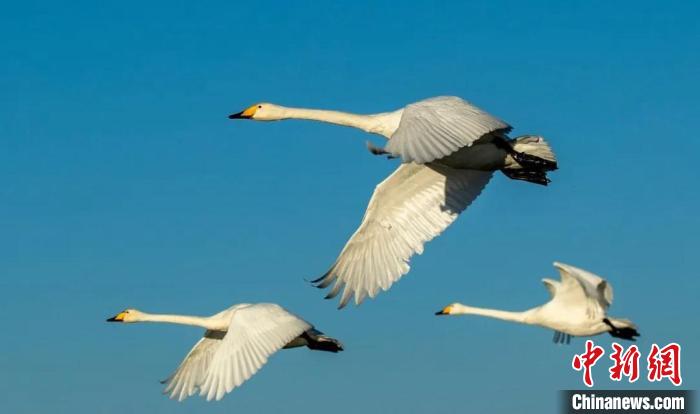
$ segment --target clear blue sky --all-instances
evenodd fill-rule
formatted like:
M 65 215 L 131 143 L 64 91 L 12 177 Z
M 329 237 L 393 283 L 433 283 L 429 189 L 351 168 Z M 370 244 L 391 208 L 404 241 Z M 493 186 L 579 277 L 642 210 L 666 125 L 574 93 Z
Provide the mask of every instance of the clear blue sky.
M 0 21 L 0 412 L 102 413 L 291 412 L 332 409 L 334 413 L 554 412 L 559 389 L 581 387 L 580 375 L 569 368 L 572 355 L 584 348 L 580 338 L 568 346 L 554 346 L 549 331 L 479 318 L 436 318 L 432 312 L 453 301 L 517 310 L 542 303 L 548 296 L 538 279 L 555 275 L 551 261 L 564 261 L 605 275 L 617 290 L 611 314 L 635 319 L 642 333 L 640 347 L 677 340 L 683 347 L 684 388 L 698 388 L 698 255 L 700 227 L 698 186 L 700 66 L 697 2 L 617 2 L 490 2 L 458 6 L 443 2 L 293 2 L 209 2 L 201 7 L 188 2 L 53 3 L 30 1 L 5 5 Z M 358 224 L 372 190 L 397 164 L 368 154 L 361 131 L 298 121 L 261 124 L 229 121 L 225 116 L 258 101 L 370 113 L 395 109 L 413 101 L 442 94 L 460 95 L 514 125 L 516 134 L 537 133 L 550 139 L 561 164 L 549 189 L 497 176 L 466 214 L 413 261 L 413 271 L 378 299 L 339 312 L 303 279 L 322 275 Z M 276 301 L 344 341 L 347 351 L 338 355 L 293 350 L 279 353 L 253 379 L 218 404 L 192 399 L 180 405 L 160 395 L 160 380 L 172 371 L 201 333 L 197 329 L 169 326 L 114 326 L 103 319 L 128 306 L 155 312 L 211 314 L 238 302 Z M 593 373 L 600 387 L 621 387 L 606 380 L 606 360 Z

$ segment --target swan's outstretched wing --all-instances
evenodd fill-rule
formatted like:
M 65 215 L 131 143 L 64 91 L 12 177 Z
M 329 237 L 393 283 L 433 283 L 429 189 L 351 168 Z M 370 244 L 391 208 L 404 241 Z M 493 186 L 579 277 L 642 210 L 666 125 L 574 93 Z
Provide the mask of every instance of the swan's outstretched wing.
M 543 278 L 542 281 L 544 285 L 547 289 L 550 295 L 550 298 L 553 298 L 556 294 L 557 288 L 560 283 L 560 282 L 550 279 L 546 278 Z
M 431 164 L 423 165 L 404 163 L 386 179 L 376 187 L 361 224 L 345 246 L 334 264 L 325 275 L 314 281 L 318 287 L 324 288 L 335 282 L 327 298 L 333 298 L 344 288 L 339 307 L 344 307 L 353 295 L 357 305 L 367 296 L 373 297 L 381 290 L 386 290 L 410 269 L 408 262 L 412 255 L 422 253 L 424 244 L 445 230 L 480 193 L 493 173 L 470 170 L 458 170 Z
M 219 339 L 205 337 L 196 345 L 178 369 L 168 381 L 166 392 L 171 393 L 171 398 L 183 399 L 197 391 L 208 400 L 219 399 L 248 379 L 266 363 L 270 355 L 281 349 L 288 343 L 312 327 L 308 323 L 275 304 L 256 304 L 240 307 L 233 310 L 228 332 Z
M 556 266 L 560 271 L 560 276 L 561 280 L 555 289 L 554 296 L 551 301 L 560 304 L 567 312 L 578 313 L 584 313 L 590 319 L 596 319 L 604 317 L 606 312 L 606 308 L 602 306 L 596 298 L 589 295 L 585 284 L 578 278 Z
M 190 396 L 194 395 L 199 389 L 199 385 L 202 383 L 209 368 L 212 357 L 218 348 L 225 333 L 224 332 L 206 331 L 205 335 L 191 350 L 174 373 L 168 378 L 162 382 L 167 385 L 163 392 L 172 398 L 181 401 Z
M 405 107 L 398 127 L 386 145 L 385 150 L 395 156 L 400 157 L 404 162 L 427 163 L 444 157 L 463 147 L 471 145 L 477 140 L 486 134 L 496 131 L 508 132 L 511 128 L 508 124 L 492 116 L 458 97 L 435 97 L 411 104 Z
M 577 279 L 565 272 L 561 272 L 560 276 L 561 278 L 560 282 L 557 282 L 556 287 L 554 290 L 552 300 L 560 303 L 568 309 L 573 310 L 577 308 L 585 309 L 587 313 L 590 305 L 595 304 L 588 296 L 581 283 Z
M 611 285 L 605 280 L 599 276 L 579 268 L 558 262 L 554 262 L 554 266 L 559 270 L 560 274 L 566 274 L 574 278 L 580 282 L 588 297 L 593 299 L 606 311 L 612 303 L 613 299 L 613 290 Z

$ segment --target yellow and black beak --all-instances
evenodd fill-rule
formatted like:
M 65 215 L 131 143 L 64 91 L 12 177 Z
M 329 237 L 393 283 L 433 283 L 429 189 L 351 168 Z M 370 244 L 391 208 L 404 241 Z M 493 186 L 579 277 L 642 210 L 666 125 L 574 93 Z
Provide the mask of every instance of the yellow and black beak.
M 246 116 L 244 115 L 244 111 L 240 111 L 242 112 L 235 113 L 228 116 L 229 119 L 249 119 L 250 117 L 251 116 Z
M 126 314 L 126 312 L 121 312 L 115 316 L 110 318 L 105 321 L 109 322 L 123 322 Z
M 448 315 L 450 314 L 451 306 L 448 306 L 435 313 L 435 315 Z
M 251 119 L 254 115 L 257 109 L 257 106 L 253 105 L 243 111 L 229 115 L 228 118 L 231 119 Z

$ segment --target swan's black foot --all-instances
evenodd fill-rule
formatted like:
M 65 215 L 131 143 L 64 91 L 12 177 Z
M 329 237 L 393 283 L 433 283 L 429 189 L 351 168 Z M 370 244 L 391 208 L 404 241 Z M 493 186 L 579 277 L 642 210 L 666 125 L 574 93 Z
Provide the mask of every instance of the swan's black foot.
M 387 155 L 387 159 L 393 159 L 397 157 L 393 155 L 389 152 L 382 148 L 376 146 L 372 143 L 369 141 L 367 141 L 366 144 L 368 150 L 374 155 L 380 156 L 383 155 Z
M 640 336 L 639 332 L 635 328 L 627 327 L 617 328 L 611 323 L 609 319 L 605 318 L 602 321 L 612 329 L 609 332 L 611 336 L 627 340 L 634 341 L 636 340 L 636 337 Z
M 321 332 L 313 328 L 300 335 L 307 341 L 307 346 L 309 349 L 336 353 L 344 350 L 342 343 L 336 339 L 326 336 Z
M 548 160 L 526 153 L 513 150 L 510 155 L 525 169 L 539 170 L 548 171 L 552 171 L 558 169 L 557 162 Z
M 545 171 L 541 170 L 519 169 L 502 169 L 501 172 L 509 178 L 516 180 L 521 180 L 530 182 L 541 185 L 546 186 L 552 181 L 548 179 Z

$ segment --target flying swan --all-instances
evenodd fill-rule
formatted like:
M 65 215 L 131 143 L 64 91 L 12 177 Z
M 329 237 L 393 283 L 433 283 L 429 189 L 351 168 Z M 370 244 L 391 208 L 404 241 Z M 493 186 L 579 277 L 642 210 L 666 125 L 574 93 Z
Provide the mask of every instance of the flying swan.
M 175 372 L 163 382 L 166 386 L 163 392 L 181 401 L 197 392 L 208 400 L 219 400 L 247 380 L 263 366 L 271 355 L 281 349 L 305 346 L 313 350 L 336 352 L 343 351 L 343 346 L 339 341 L 324 335 L 307 322 L 292 314 L 276 304 L 260 303 L 262 304 L 238 304 L 212 316 L 204 317 L 178 315 L 150 314 L 133 309 L 127 309 L 106 321 L 111 322 L 133 323 L 138 322 L 159 322 L 195 326 L 207 329 L 203 337 L 190 351 Z
M 509 178 L 544 185 L 548 184 L 547 172 L 557 169 L 555 156 L 543 137 L 527 135 L 511 139 L 506 135 L 512 127 L 458 97 L 436 97 L 414 103 L 396 111 L 369 115 L 361 115 L 332 111 L 284 107 L 268 103 L 255 104 L 228 118 L 267 121 L 291 119 L 306 119 L 353 127 L 389 139 L 384 149 L 367 144 L 373 154 L 400 158 L 403 162 L 392 174 L 376 187 L 361 224 L 349 240 L 328 272 L 314 282 L 319 289 L 332 286 L 326 298 L 333 298 L 343 290 L 338 308 L 344 307 L 352 297 L 358 305 L 368 296 L 373 298 L 381 290 L 385 291 L 411 268 L 408 263 L 412 255 L 422 253 L 424 244 L 443 232 L 480 193 L 495 171 L 499 170 Z
M 639 334 L 635 326 L 630 320 L 607 317 L 607 310 L 613 300 L 613 290 L 611 285 L 601 277 L 576 267 L 554 261 L 554 265 L 560 272 L 560 281 L 541 279 L 551 295 L 550 301 L 540 306 L 521 312 L 517 312 L 480 308 L 454 303 L 437 312 L 436 315 L 478 315 L 525 324 L 537 325 L 554 330 L 553 342 L 570 344 L 571 336 L 592 336 L 607 332 L 614 337 L 634 341 Z

